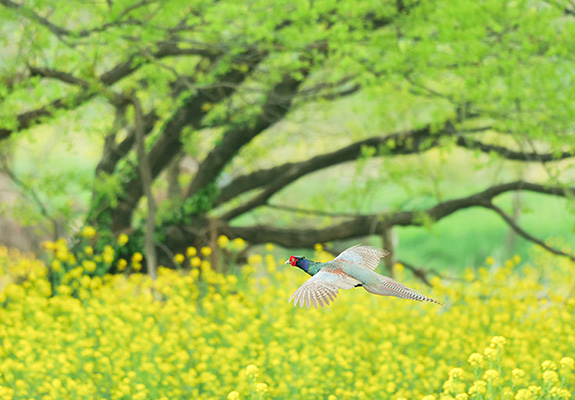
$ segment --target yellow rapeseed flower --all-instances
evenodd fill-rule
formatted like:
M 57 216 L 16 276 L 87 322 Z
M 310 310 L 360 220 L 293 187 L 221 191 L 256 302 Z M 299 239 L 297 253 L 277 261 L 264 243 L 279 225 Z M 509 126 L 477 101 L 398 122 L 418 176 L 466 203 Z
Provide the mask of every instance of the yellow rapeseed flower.
M 430 280 L 430 283 L 432 287 L 441 287 L 442 285 L 441 278 L 437 276 L 433 276 Z
M 57 272 L 61 271 L 62 268 L 60 260 L 54 259 L 51 263 L 52 270 L 55 272 Z
M 532 396 L 538 397 L 541 393 L 542 389 L 540 386 L 534 385 L 532 385 L 528 387 L 528 390 L 534 395 Z
M 197 253 L 197 251 L 195 247 L 188 247 L 186 250 L 186 254 L 188 257 L 192 257 L 196 255 Z
M 67 261 L 69 257 L 69 255 L 67 247 L 65 245 L 63 246 L 58 246 L 56 250 L 56 258 L 62 261 Z
M 474 353 L 469 356 L 468 361 L 473 367 L 480 367 L 482 366 L 484 362 L 484 356 L 478 353 Z
M 569 370 L 574 370 L 575 368 L 575 361 L 573 358 L 569 357 L 563 357 L 560 361 L 560 363 L 561 367 L 566 369 Z
M 237 249 L 242 249 L 244 248 L 246 244 L 244 240 L 241 238 L 237 238 L 232 241 L 232 246 Z
M 105 263 L 110 264 L 114 261 L 114 253 L 106 252 L 104 252 L 102 258 Z
M 54 250 L 56 248 L 56 244 L 54 242 L 50 241 L 44 241 L 43 243 L 42 241 L 42 246 L 47 250 Z
M 97 264 L 93 261 L 88 260 L 84 260 L 82 263 L 82 265 L 85 271 L 90 273 L 95 271 L 97 266 Z
M 512 378 L 515 380 L 519 380 L 525 376 L 525 372 L 521 369 L 516 368 L 512 370 Z
M 491 344 L 498 348 L 503 348 L 506 342 L 506 338 L 502 336 L 496 336 L 491 339 Z
M 274 250 L 275 246 L 271 243 L 267 243 L 265 246 L 266 251 L 270 252 Z
M 514 398 L 516 400 L 529 400 L 533 398 L 533 396 L 532 392 L 528 389 L 522 388 L 521 390 L 520 388 Z
M 110 254 L 114 255 L 115 253 L 115 251 L 113 247 L 109 245 L 106 245 L 104 248 L 103 253 L 106 254 Z
M 449 378 L 452 379 L 463 379 L 464 375 L 464 370 L 461 368 L 452 368 L 449 372 Z
M 144 274 L 114 274 L 92 277 L 93 262 L 99 266 L 115 249 L 105 247 L 101 254 L 86 257 L 81 248 L 77 261 L 62 239 L 53 244 L 68 256 L 60 261 L 54 253 L 48 264 L 0 246 L 0 376 L 0 400 L 17 397 L 42 399 L 97 398 L 104 387 L 111 398 L 155 399 L 251 397 L 283 400 L 293 398 L 295 389 L 301 398 L 326 398 L 330 400 L 360 398 L 420 399 L 426 395 L 445 400 L 500 399 L 504 400 L 569 399 L 574 381 L 571 337 L 575 336 L 575 300 L 552 300 L 571 288 L 565 274 L 571 267 L 568 261 L 538 257 L 521 271 L 479 271 L 472 281 L 450 281 L 428 290 L 451 300 L 448 313 L 429 305 L 362 296 L 362 292 L 350 291 L 328 309 L 304 310 L 289 308 L 285 301 L 305 276 L 292 268 L 272 268 L 278 261 L 269 252 L 252 253 L 248 267 L 225 265 L 227 258 L 220 258 L 220 267 L 234 271 L 224 275 L 211 269 L 207 258 L 194 254 L 200 267 L 181 272 L 158 267 L 158 278 L 154 283 Z M 348 331 L 365 339 L 352 346 L 340 346 Z M 127 268 L 133 256 L 117 259 L 118 270 Z M 303 371 L 312 376 L 326 375 L 324 380 L 306 380 Z M 419 319 L 421 323 L 406 324 L 406 315 Z M 418 287 L 407 276 L 404 283 Z M 307 334 L 298 335 L 294 326 Z
M 492 256 L 488 256 L 485 261 L 486 265 L 490 266 L 495 264 L 495 260 Z
M 497 348 L 489 347 L 488 347 L 484 350 L 484 354 L 487 359 L 493 359 L 497 357 L 498 353 L 499 353 Z
M 236 391 L 232 391 L 228 393 L 227 400 L 239 400 L 240 396 L 238 392 Z
M 192 267 L 196 267 L 200 266 L 202 261 L 201 260 L 199 257 L 194 257 L 190 260 L 190 264 Z
M 543 371 L 550 370 L 556 370 L 557 368 L 557 366 L 553 361 L 547 360 L 541 364 L 541 367 Z
M 227 246 L 229 242 L 229 238 L 228 237 L 224 235 L 220 235 L 217 240 L 218 246 L 222 248 Z
M 473 383 L 473 384 L 469 389 L 469 394 L 482 394 L 486 393 L 487 384 L 484 380 L 478 380 Z
M 492 381 L 498 378 L 499 376 L 499 372 L 493 369 L 488 369 L 490 370 L 485 371 L 483 378 L 484 380 L 488 381 Z
M 255 375 L 258 373 L 259 369 L 256 365 L 252 364 L 251 364 L 246 367 L 246 374 L 249 376 Z
M 179 253 L 174 256 L 174 262 L 178 264 L 184 263 L 185 257 L 183 254 Z
M 544 382 L 549 383 L 547 382 L 554 383 L 558 382 L 559 378 L 559 377 L 556 371 L 550 369 L 543 372 L 543 378 Z
M 133 254 L 132 258 L 132 262 L 135 263 L 141 262 L 143 259 L 143 257 L 141 253 L 139 252 L 137 252 Z
M 120 234 L 117 239 L 117 242 L 119 246 L 124 246 L 127 242 L 128 244 L 129 239 L 128 235 L 124 233 L 122 234 Z
M 201 248 L 201 254 L 205 256 L 208 256 L 212 254 L 212 249 L 209 247 L 205 246 Z
M 82 236 L 86 238 L 92 238 L 96 235 L 96 231 L 94 227 L 90 226 L 87 226 L 83 228 L 82 232 Z
M 260 382 L 256 384 L 256 392 L 259 393 L 266 393 L 268 390 L 268 386 L 266 383 Z
M 117 264 L 117 268 L 119 271 L 123 271 L 125 270 L 128 263 L 125 259 L 119 259 Z
M 200 267 L 201 269 L 206 271 L 211 269 L 211 263 L 209 261 L 205 260 L 203 260 L 202 262 L 201 260 Z
M 261 263 L 263 260 L 263 258 L 261 254 L 250 254 L 252 255 L 248 256 L 248 264 L 252 265 Z
M 468 268 L 465 269 L 463 275 L 463 279 L 467 281 L 468 282 L 473 282 L 475 279 L 475 274 L 473 269 L 468 267 Z

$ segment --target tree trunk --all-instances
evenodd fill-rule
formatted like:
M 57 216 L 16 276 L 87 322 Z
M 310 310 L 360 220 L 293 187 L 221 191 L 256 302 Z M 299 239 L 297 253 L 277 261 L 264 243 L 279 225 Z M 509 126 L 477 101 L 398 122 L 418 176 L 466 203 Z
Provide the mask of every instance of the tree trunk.
M 505 248 L 508 258 L 512 257 L 515 251 L 515 249 L 517 234 L 514 229 L 510 229 L 507 235 L 505 242 Z M 512 208 L 513 206 L 511 218 L 514 223 L 518 223 L 519 221 L 521 206 L 521 192 L 514 192 L 513 199 Z
M 386 270 L 389 277 L 394 277 L 394 272 L 393 268 L 395 264 L 395 253 L 393 236 L 394 236 L 393 228 L 392 227 L 384 229 L 381 235 L 383 248 L 390 253 L 384 258 L 384 265 Z

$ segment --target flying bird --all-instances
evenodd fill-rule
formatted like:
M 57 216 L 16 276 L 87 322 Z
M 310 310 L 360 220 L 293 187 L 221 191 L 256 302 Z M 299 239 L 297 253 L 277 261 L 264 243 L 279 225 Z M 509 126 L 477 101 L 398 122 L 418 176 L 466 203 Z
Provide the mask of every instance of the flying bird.
M 339 289 L 349 289 L 360 286 L 371 293 L 383 296 L 390 296 L 419 301 L 426 301 L 442 305 L 440 303 L 388 277 L 378 274 L 375 270 L 379 263 L 379 260 L 389 254 L 387 251 L 368 246 L 357 245 L 344 251 L 331 261 L 323 263 L 309 260 L 304 257 L 291 256 L 285 263 L 301 269 L 312 276 L 290 296 L 289 302 L 294 301 L 294 306 L 300 305 L 302 308 L 305 304 L 309 309 L 312 304 L 315 308 L 327 306 L 336 299 Z

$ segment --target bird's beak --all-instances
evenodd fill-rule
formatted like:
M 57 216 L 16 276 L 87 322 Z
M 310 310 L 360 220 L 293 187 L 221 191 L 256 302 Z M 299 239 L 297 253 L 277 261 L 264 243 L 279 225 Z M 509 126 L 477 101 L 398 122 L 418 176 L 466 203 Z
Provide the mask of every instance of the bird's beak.
M 284 264 L 289 264 L 290 262 L 289 258 L 288 260 L 286 260 Z

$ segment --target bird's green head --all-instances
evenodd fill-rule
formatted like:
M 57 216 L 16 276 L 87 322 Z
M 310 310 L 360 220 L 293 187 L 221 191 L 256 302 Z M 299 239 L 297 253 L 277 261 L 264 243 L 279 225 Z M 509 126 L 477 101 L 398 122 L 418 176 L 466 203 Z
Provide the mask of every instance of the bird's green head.
M 295 267 L 298 267 L 307 272 L 307 270 L 309 266 L 309 260 L 305 259 L 305 257 L 300 257 L 294 256 L 292 255 L 285 263 L 285 264 L 289 264 Z

